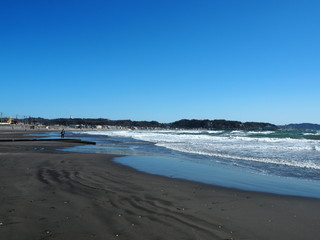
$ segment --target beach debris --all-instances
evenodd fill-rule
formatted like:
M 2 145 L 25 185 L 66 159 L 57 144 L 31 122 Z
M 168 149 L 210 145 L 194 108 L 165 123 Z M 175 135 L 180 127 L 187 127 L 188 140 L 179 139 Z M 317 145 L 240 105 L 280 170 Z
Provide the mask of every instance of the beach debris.
M 115 234 L 116 237 L 120 236 L 118 235 L 120 234 Z
M 0 226 L 3 226 L 5 224 L 1 222 L 0 221 Z
M 133 223 L 130 225 L 133 227 L 136 225 Z
M 186 209 L 177 207 L 176 209 L 180 211 L 182 210 L 183 211 Z
M 119 214 L 117 215 L 120 217 L 123 215 Z

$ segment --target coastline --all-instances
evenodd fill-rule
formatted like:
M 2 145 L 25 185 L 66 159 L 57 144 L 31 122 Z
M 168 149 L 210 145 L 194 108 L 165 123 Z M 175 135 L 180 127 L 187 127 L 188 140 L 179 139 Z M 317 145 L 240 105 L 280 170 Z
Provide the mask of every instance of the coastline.
M 80 143 L 40 141 L 42 142 L 0 142 L 0 193 L 1 197 L 0 214 L 0 239 L 33 239 L 317 239 L 320 233 L 320 199 L 283 196 L 272 194 L 242 191 L 143 173 L 111 161 L 114 155 L 64 152 L 55 149 L 76 145 Z M 0 131 L 0 138 L 20 137 L 25 131 Z

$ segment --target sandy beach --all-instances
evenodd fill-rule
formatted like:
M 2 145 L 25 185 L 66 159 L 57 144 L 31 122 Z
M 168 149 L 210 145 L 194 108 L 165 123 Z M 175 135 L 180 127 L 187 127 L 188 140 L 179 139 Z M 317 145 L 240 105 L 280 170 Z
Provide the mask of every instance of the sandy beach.
M 143 173 L 112 162 L 113 155 L 64 152 L 55 150 L 80 144 L 76 143 L 53 141 L 19 141 L 2 141 L 0 147 L 0 239 L 10 240 L 73 239 L 182 239 L 282 239 L 318 239 L 320 234 L 320 200 L 316 199 L 275 195 L 224 188 Z M 10 139 L 21 138 L 24 131 L 14 131 L 2 130 L 0 134 L 0 139 Z

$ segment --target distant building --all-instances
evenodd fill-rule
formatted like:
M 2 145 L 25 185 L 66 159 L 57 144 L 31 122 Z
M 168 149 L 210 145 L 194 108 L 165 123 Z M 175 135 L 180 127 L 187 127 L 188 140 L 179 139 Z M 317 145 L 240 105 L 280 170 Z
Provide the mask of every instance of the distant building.
M 1 117 L 0 122 L 0 124 L 17 124 L 18 122 L 18 120 L 11 117 Z

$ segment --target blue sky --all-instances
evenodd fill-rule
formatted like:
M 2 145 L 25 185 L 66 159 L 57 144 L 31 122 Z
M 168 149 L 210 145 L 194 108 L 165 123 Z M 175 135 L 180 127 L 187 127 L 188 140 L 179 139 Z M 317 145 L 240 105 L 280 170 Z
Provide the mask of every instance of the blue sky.
M 100 117 L 112 119 L 155 120 L 162 122 L 170 122 L 184 118 L 207 119 L 220 119 L 269 122 L 277 124 L 304 122 L 320 123 L 320 13 L 320 1 L 283 1 L 193 0 L 158 0 L 110 1 L 58 0 L 20 1 L 0 1 L 0 63 L 1 99 L 0 110 L 4 115 L 54 118 L 63 117 Z

